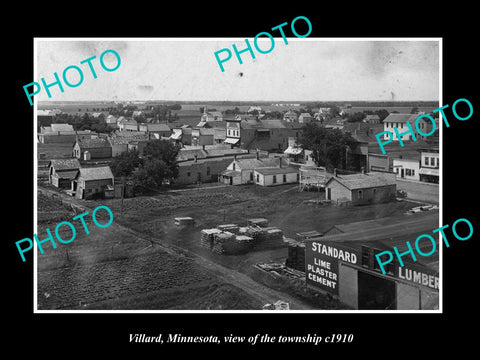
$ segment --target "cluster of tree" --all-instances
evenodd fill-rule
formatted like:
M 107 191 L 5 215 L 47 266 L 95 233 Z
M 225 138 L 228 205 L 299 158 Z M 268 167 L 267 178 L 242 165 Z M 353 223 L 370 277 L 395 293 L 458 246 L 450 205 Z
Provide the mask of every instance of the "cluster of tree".
M 344 169 L 348 169 L 347 158 L 347 152 L 351 149 L 349 145 L 356 142 L 349 134 L 345 134 L 337 129 L 328 129 L 316 123 L 308 123 L 304 125 L 299 141 L 300 145 L 305 149 L 312 150 L 312 155 L 315 162 L 318 166 L 326 167 L 330 172 L 333 168 Z
M 53 120 L 44 118 L 40 118 L 38 122 L 38 127 L 45 126 L 50 126 L 52 122 L 56 123 L 71 124 L 74 130 L 90 130 L 94 132 L 103 133 L 110 133 L 115 130 L 115 129 L 107 125 L 105 122 L 103 114 L 98 117 L 94 117 L 90 114 L 86 113 L 84 115 L 61 113 L 57 114 Z
M 360 122 L 364 119 L 365 119 L 367 115 L 378 115 L 380 122 L 384 122 L 383 121 L 389 114 L 388 110 L 383 109 L 379 109 L 377 110 L 365 110 L 362 112 L 346 113 L 344 117 L 349 122 Z
M 132 179 L 135 193 L 144 193 L 156 189 L 172 179 L 178 176 L 178 167 L 177 158 L 179 146 L 167 140 L 153 140 L 148 142 L 144 150 L 144 157 L 139 157 L 138 151 L 130 151 L 115 157 L 110 166 L 115 177 L 124 177 Z

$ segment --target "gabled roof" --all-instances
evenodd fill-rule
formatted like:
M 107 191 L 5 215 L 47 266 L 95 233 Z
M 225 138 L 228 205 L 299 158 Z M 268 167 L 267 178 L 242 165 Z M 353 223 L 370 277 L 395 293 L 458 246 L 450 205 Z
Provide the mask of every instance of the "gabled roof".
M 374 172 L 366 174 L 358 174 L 335 176 L 331 178 L 326 182 L 325 186 L 328 186 L 331 182 L 336 181 L 338 182 L 350 190 L 376 187 L 392 185 L 396 184 L 395 174 L 379 173 Z
M 177 161 L 182 161 L 194 159 L 197 155 L 197 159 L 206 158 L 207 156 L 207 152 L 202 149 L 191 149 L 185 150 L 187 149 L 181 149 L 178 153 L 177 157 Z
M 71 158 L 67 159 L 51 159 L 49 163 L 49 167 L 51 166 L 56 170 L 54 171 L 70 170 L 79 169 L 81 166 L 79 160 L 75 158 Z
M 52 122 L 51 127 L 51 131 L 74 131 L 73 126 L 69 124 L 53 124 Z
M 50 110 L 37 110 L 37 116 L 52 116 L 55 114 Z
M 291 115 L 297 116 L 297 115 L 294 111 L 290 110 L 289 110 L 283 114 L 285 115 L 283 116 L 293 116 Z
M 280 162 L 281 161 L 277 158 L 270 158 L 258 159 L 254 158 L 256 159 L 242 159 L 236 160 L 236 165 L 241 169 L 247 170 L 252 169 L 256 169 L 264 167 L 278 167 Z
M 101 180 L 111 178 L 113 180 L 114 176 L 109 166 L 102 166 L 98 167 L 94 167 L 80 168 L 76 179 L 91 180 Z
M 82 149 L 97 148 L 111 147 L 110 143 L 107 140 L 98 138 L 93 138 L 95 139 L 77 139 L 77 142 Z
M 281 167 L 283 168 L 275 167 L 271 167 L 267 168 L 263 168 L 255 169 L 255 171 L 263 175 L 272 175 L 283 174 L 298 173 L 298 169 L 293 168 L 289 167 Z
M 120 117 L 122 118 L 117 119 L 117 122 L 125 125 L 137 125 L 137 121 L 132 119 L 128 119 L 124 117 Z
M 78 173 L 79 169 L 74 169 L 76 170 L 70 170 L 58 172 L 55 173 L 55 176 L 60 179 L 64 179 L 73 180 L 76 176 Z
M 418 116 L 418 114 L 401 114 L 393 113 L 391 114 L 390 114 L 385 118 L 383 122 L 386 123 L 406 123 L 407 121 L 411 123 L 413 122 L 413 124 Z
M 156 131 L 169 132 L 171 131 L 170 127 L 167 124 L 163 123 L 153 123 L 155 124 L 149 123 L 143 123 L 139 125 L 141 126 L 146 127 L 148 132 L 149 131 L 152 132 Z

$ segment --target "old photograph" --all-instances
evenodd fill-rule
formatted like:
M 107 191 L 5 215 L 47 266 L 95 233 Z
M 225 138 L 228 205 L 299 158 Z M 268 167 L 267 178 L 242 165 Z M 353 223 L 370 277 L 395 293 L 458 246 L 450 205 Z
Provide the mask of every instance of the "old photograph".
M 442 110 L 442 38 L 322 38 L 287 35 L 287 40 L 272 31 L 272 37 L 233 38 L 34 38 L 34 81 L 25 88 L 25 107 L 33 103 L 35 141 L 35 242 L 18 244 L 20 255 L 34 252 L 34 312 L 307 312 L 437 312 L 442 310 L 441 211 L 442 126 L 445 116 L 453 123 L 454 119 L 468 116 L 469 102 L 460 99 Z M 465 238 L 469 226 L 461 223 L 449 224 Z

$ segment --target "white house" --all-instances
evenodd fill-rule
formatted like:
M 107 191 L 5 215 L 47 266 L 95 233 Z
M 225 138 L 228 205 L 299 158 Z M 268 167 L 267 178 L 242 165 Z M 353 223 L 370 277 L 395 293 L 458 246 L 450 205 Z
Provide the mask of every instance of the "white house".
M 258 158 L 258 155 L 257 158 L 251 159 L 235 159 L 228 165 L 227 169 L 220 174 L 221 179 L 223 183 L 231 185 L 236 185 L 254 183 L 254 171 L 261 168 L 271 167 L 275 167 L 280 168 L 282 159 L 280 158 Z M 285 160 L 283 160 L 286 166 L 287 165 Z
M 269 168 L 260 168 L 254 170 L 254 174 L 255 184 L 263 186 L 272 186 L 285 184 L 292 183 L 297 183 L 299 180 L 299 173 L 298 169 L 293 168 L 289 167 L 271 167 Z
M 396 173 L 396 177 L 400 179 L 413 180 L 420 180 L 420 162 L 418 159 L 414 159 L 395 158 L 393 161 L 393 171 Z
M 411 133 L 408 133 L 409 129 L 406 123 L 408 122 L 413 130 L 415 134 L 416 139 L 422 138 L 416 130 L 416 120 L 419 114 L 402 114 L 392 113 L 387 116 L 383 121 L 384 125 L 384 131 L 389 131 L 392 135 L 392 141 L 398 141 L 398 138 L 394 128 L 396 128 L 399 134 L 406 133 L 401 137 L 402 141 L 408 141 L 413 139 Z M 422 118 L 418 121 L 418 127 L 422 133 L 428 133 L 428 124 L 431 122 L 428 122 Z M 384 140 L 388 140 L 390 136 L 387 132 L 383 136 Z

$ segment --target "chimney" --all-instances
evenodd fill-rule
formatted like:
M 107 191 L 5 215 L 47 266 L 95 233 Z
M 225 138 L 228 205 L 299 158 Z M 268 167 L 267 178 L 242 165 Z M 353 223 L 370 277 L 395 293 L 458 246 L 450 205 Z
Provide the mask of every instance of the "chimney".
M 334 168 L 334 172 L 333 173 L 334 177 L 337 177 L 337 168 Z
M 279 157 L 279 168 L 282 168 L 282 157 Z

